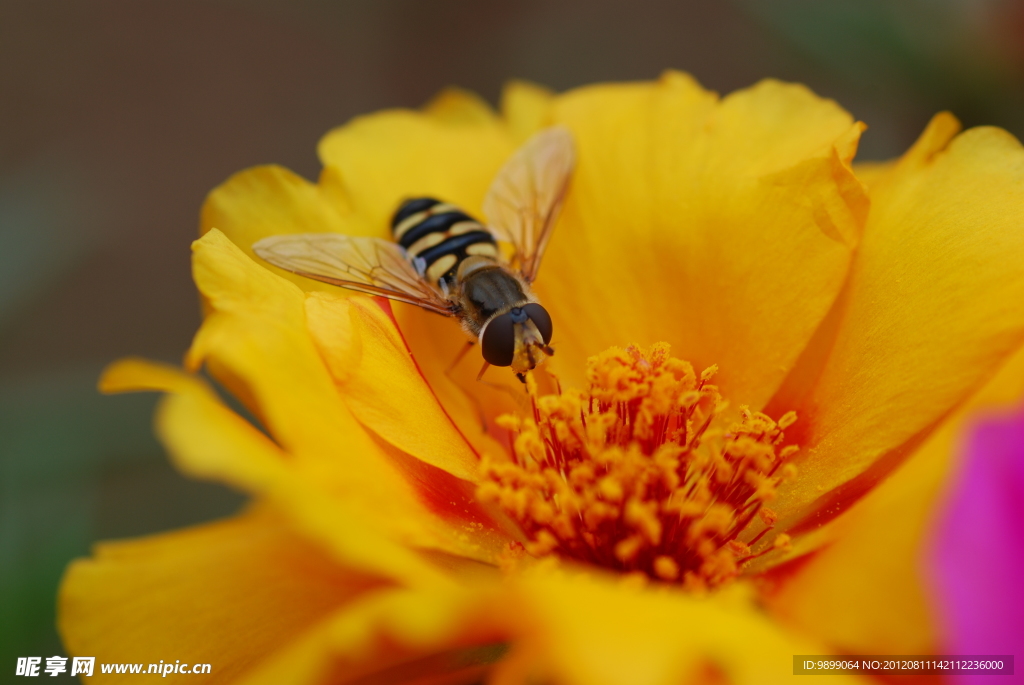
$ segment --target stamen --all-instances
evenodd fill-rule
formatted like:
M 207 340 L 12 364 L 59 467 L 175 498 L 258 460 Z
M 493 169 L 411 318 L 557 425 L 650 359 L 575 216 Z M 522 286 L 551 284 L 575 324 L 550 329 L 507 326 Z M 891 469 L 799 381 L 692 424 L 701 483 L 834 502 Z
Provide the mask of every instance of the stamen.
M 481 500 L 498 505 L 519 523 L 526 537 L 525 553 L 537 557 L 553 555 L 697 589 L 713 588 L 737 576 L 745 562 L 770 550 L 788 545 L 788 536 L 778 535 L 761 542 L 778 516 L 764 505 L 774 499 L 779 484 L 795 475 L 795 466 L 786 462 L 799 448 L 785 445 L 783 430 L 796 422 L 796 413 L 788 412 L 777 421 L 741 406 L 738 420 L 728 421 L 723 415 L 727 405 L 711 381 L 718 369 L 712 366 L 697 376 L 689 363 L 669 356 L 669 345 L 660 342 L 647 350 L 612 348 L 588 360 L 588 391 L 570 390 L 540 397 L 531 378 L 526 382 L 532 405 L 532 417 L 500 416 L 498 424 L 513 433 L 511 453 L 482 459 L 483 483 L 477 491 Z M 767 527 L 746 544 L 738 538 L 756 517 Z

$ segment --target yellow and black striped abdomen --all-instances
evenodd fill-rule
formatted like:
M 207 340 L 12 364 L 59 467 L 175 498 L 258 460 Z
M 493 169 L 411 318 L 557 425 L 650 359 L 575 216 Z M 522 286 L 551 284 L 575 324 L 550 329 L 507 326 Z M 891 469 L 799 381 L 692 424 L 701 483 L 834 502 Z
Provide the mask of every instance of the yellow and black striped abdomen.
M 430 198 L 417 198 L 404 201 L 392 219 L 393 238 L 406 250 L 411 261 L 428 281 L 449 286 L 453 283 L 459 263 L 468 256 L 475 255 L 496 259 L 498 255 L 495 239 L 488 229 L 455 206 Z

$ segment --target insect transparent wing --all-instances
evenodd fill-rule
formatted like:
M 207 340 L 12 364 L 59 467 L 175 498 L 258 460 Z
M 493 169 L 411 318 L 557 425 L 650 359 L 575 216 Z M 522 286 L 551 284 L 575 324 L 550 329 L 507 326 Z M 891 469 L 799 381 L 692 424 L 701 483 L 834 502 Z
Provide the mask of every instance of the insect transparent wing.
M 453 315 L 452 303 L 436 288 L 432 286 L 419 275 L 408 260 L 405 251 L 395 243 L 378 238 L 354 237 L 333 233 L 279 235 L 262 239 L 253 245 L 254 252 L 265 261 L 293 273 L 338 286 L 417 305 L 425 309 L 449 316 Z
M 497 239 L 511 243 L 515 250 L 513 264 L 528 282 L 534 280 L 564 198 L 575 161 L 574 143 L 570 133 L 565 127 L 557 126 L 540 131 L 529 139 L 502 168 L 489 190 L 483 208 L 491 228 Z

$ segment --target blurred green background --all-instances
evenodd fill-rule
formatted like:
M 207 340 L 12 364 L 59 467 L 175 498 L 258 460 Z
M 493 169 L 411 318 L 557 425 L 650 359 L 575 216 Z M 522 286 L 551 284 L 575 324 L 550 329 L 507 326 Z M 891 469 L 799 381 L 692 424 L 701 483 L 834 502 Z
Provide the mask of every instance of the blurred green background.
M 708 87 L 725 93 L 767 76 L 802 82 L 838 101 L 870 125 L 861 148 L 861 159 L 884 159 L 901 153 L 937 110 L 950 109 L 968 125 L 997 124 L 1020 136 L 1024 133 L 1024 4 L 1018 0 L 735 0 L 731 2 L 571 0 L 510 2 L 382 0 L 180 0 L 0 1 L 0 682 L 14 681 L 15 657 L 65 654 L 53 627 L 55 591 L 65 564 L 97 540 L 146 534 L 228 515 L 240 507 L 243 497 L 218 486 L 185 480 L 172 470 L 151 434 L 152 395 L 100 397 L 94 387 L 103 365 L 129 353 L 178 363 L 200 319 L 189 271 L 189 243 L 196 236 L 199 206 L 207 192 L 236 170 L 260 163 L 281 163 L 312 179 L 319 174 L 314 145 L 324 132 L 357 114 L 393 106 L 418 106 L 446 84 L 464 85 L 494 102 L 506 78 L 526 78 L 560 90 L 595 81 L 654 78 L 667 66 L 689 71 Z

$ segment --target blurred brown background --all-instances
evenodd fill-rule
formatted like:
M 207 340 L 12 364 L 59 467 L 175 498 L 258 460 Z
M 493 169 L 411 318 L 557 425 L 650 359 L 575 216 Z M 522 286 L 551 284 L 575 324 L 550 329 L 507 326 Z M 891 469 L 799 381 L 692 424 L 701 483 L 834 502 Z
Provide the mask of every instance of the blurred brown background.
M 129 353 L 178 363 L 200 320 L 189 272 L 189 243 L 196 235 L 199 206 L 207 192 L 236 170 L 260 163 L 281 163 L 312 179 L 319 173 L 314 147 L 321 134 L 359 113 L 395 106 L 417 107 L 446 84 L 465 86 L 495 102 L 503 81 L 512 77 L 531 79 L 559 90 L 594 81 L 655 78 L 666 66 L 687 70 L 712 89 L 725 93 L 767 76 L 804 82 L 869 123 L 860 158 L 882 160 L 906 149 L 934 111 L 951 108 L 967 125 L 994 123 L 1024 134 L 1024 6 L 1009 0 L 800 0 L 711 2 L 654 0 L 530 0 L 508 3 L 396 0 L 181 0 L 64 2 L 0 0 L 0 683 L 13 678 L 15 657 L 65 654 L 53 629 L 54 595 L 63 566 L 97 539 L 145 534 L 226 515 L 240 507 L 242 497 L 217 486 L 186 481 L 171 470 L 151 434 L 152 396 L 99 397 L 93 386 L 103 365 Z

